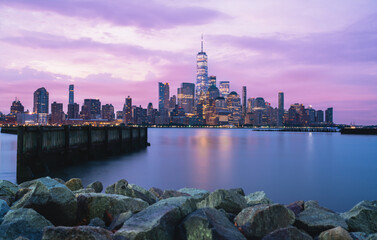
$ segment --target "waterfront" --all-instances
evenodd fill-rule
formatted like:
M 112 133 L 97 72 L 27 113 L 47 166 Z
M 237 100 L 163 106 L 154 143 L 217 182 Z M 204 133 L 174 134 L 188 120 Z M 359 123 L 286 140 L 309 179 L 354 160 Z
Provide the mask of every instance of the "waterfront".
M 122 178 L 146 188 L 154 186 L 164 189 L 176 189 L 187 186 L 213 190 L 219 188 L 242 187 L 246 193 L 264 190 L 270 198 L 276 202 L 288 203 L 300 199 L 307 200 L 312 199 L 319 200 L 320 204 L 324 206 L 339 212 L 348 210 L 359 201 L 366 199 L 372 200 L 377 199 L 377 151 L 375 147 L 377 143 L 377 136 L 347 136 L 336 133 L 300 133 L 278 132 L 257 132 L 245 129 L 149 129 L 149 141 L 151 145 L 147 150 L 124 156 L 110 158 L 104 161 L 94 161 L 72 167 L 67 168 L 52 175 L 67 180 L 72 177 L 81 177 L 85 185 L 96 180 L 100 180 L 107 186 Z M 7 179 L 15 183 L 16 175 L 16 135 L 0 134 L 0 179 Z

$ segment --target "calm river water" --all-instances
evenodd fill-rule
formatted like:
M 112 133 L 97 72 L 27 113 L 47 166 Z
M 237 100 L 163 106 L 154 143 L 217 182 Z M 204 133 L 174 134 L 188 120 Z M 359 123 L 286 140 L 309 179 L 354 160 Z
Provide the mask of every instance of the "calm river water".
M 102 181 L 106 187 L 122 178 L 148 189 L 153 186 L 163 189 L 178 189 L 184 187 L 192 187 L 213 190 L 220 188 L 230 188 L 241 187 L 248 193 L 263 189 L 274 202 L 289 203 L 296 200 L 318 200 L 321 205 L 339 212 L 346 211 L 361 200 L 377 200 L 377 136 L 363 136 L 341 135 L 337 133 L 300 133 L 278 132 L 257 132 L 245 129 L 149 129 L 149 141 L 152 145 L 145 150 L 134 154 L 109 158 L 101 161 L 93 161 L 67 168 L 59 172 L 54 173 L 52 177 L 59 177 L 65 180 L 74 177 L 82 178 L 84 185 L 96 180 Z M 5 179 L 16 182 L 16 135 L 0 134 L 0 179 Z

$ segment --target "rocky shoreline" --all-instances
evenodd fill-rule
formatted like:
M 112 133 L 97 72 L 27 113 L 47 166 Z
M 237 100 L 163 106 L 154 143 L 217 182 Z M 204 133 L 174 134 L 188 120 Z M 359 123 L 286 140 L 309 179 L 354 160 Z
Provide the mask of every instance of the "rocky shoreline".
M 273 203 L 264 192 L 257 192 L 246 195 L 241 188 L 228 190 L 220 189 L 213 192 L 191 188 L 185 188 L 177 190 L 163 190 L 156 188 L 146 190 L 123 179 L 109 186 L 104 190 L 101 182 L 94 182 L 84 188 L 80 179 L 76 178 L 66 181 L 45 177 L 17 185 L 5 180 L 0 180 L 0 239 L 58 240 L 67 239 L 131 240 L 148 239 L 227 239 L 231 240 L 252 239 L 274 240 L 279 239 L 318 239 L 322 240 L 333 239 L 344 239 L 377 240 L 377 201 L 362 201 L 347 212 L 339 214 L 321 206 L 315 201 L 297 201 L 288 205 Z

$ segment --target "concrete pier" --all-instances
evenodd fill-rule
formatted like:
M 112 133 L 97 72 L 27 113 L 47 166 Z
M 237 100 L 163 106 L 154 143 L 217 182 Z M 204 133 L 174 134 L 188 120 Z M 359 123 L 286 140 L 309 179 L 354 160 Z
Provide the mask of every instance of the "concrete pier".
M 19 126 L 17 130 L 18 139 L 17 140 L 17 181 L 21 182 L 49 174 L 51 170 L 70 165 L 75 163 L 89 160 L 102 158 L 108 156 L 133 152 L 147 147 L 147 128 L 143 127 L 108 126 L 104 127 L 82 126 L 67 126 L 57 127 L 35 126 Z

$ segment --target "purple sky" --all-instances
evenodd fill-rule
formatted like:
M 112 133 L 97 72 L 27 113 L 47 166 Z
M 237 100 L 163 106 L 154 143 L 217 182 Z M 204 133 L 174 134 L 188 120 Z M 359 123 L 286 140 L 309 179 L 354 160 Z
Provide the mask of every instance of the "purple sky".
M 65 108 L 68 101 L 68 84 L 75 83 L 75 100 L 81 105 L 84 98 L 99 98 L 103 104 L 112 103 L 117 111 L 121 109 L 125 99 L 129 94 L 133 99 L 133 104 L 145 107 L 150 101 L 157 107 L 158 89 L 156 84 L 160 81 L 171 83 L 171 94 L 175 94 L 181 82 L 195 82 L 195 57 L 200 48 L 200 35 L 204 32 L 205 48 L 209 58 L 209 74 L 217 76 L 218 81 L 227 80 L 231 81 L 231 89 L 240 93 L 243 85 L 248 86 L 248 97 L 262 97 L 276 107 L 278 91 L 285 91 L 285 108 L 296 101 L 320 110 L 334 106 L 334 119 L 336 123 L 377 124 L 377 0 L 320 0 L 242 1 L 212 0 L 208 1 L 196 0 L 189 1 L 179 0 L 154 1 L 140 0 L 87 0 L 83 1 L 67 0 L 46 1 L 42 0 L 0 0 L 0 111 L 8 113 L 12 101 L 17 96 L 26 108 L 32 110 L 33 91 L 43 86 L 50 92 L 50 101 L 64 102 Z

